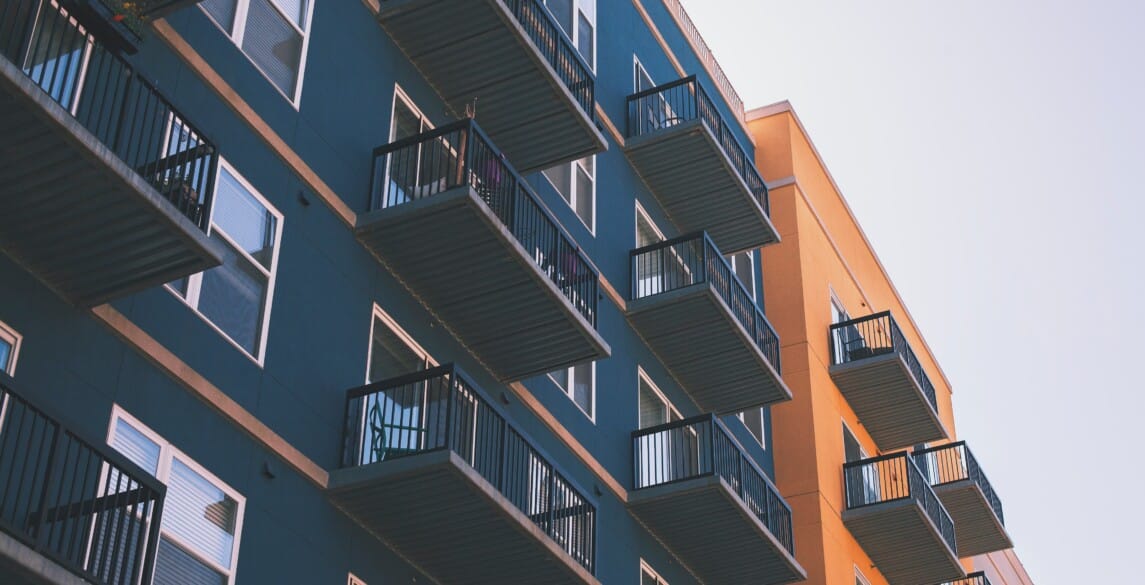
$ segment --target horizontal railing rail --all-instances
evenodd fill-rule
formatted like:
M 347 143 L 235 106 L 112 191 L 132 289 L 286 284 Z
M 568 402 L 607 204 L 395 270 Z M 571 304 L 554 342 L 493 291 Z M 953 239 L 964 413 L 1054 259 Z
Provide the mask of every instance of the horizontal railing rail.
M 723 479 L 757 518 L 790 554 L 794 555 L 794 548 L 791 509 L 765 474 L 745 452 L 723 423 L 712 413 L 635 431 L 632 435 L 634 454 L 634 486 L 639 489 L 674 483 L 694 478 L 714 475 Z
M 990 581 L 986 576 L 984 572 L 975 572 L 969 574 L 966 578 L 946 583 L 945 585 L 991 585 Z
M 777 373 L 781 373 L 779 337 L 776 332 L 723 255 L 705 232 L 699 232 L 675 238 L 631 251 L 631 299 L 637 300 L 703 283 L 710 283 L 755 344 L 775 369 Z
M 665 0 L 664 5 L 677 23 L 685 37 L 692 45 L 697 55 L 726 99 L 732 112 L 742 120 L 745 110 L 743 102 L 739 95 L 715 58 L 713 53 L 679 0 Z
M 583 252 L 523 179 L 473 120 L 465 119 L 428 132 L 399 140 L 374 149 L 370 209 L 375 210 L 394 207 L 438 194 L 457 187 L 468 186 L 477 193 L 532 258 L 534 262 L 591 325 L 596 326 L 598 291 L 598 272 Z
M 0 4 L 0 52 L 101 142 L 154 188 L 172 205 L 201 229 L 206 231 L 218 162 L 217 149 L 159 90 L 121 57 L 108 49 L 84 27 L 63 3 L 55 4 L 49 0 L 11 0 Z
M 843 467 L 845 484 L 846 505 L 848 509 L 856 509 L 883 503 L 905 500 L 914 500 L 925 512 L 951 550 L 956 552 L 955 531 L 952 519 L 911 457 L 903 452 L 845 463 Z
M 450 364 L 421 372 L 379 382 L 349 391 L 347 395 L 344 467 L 355 467 L 435 451 L 448 450 L 458 455 L 529 518 L 578 563 L 591 572 L 595 570 L 596 508 L 577 488 L 480 394 L 477 388 L 459 368 Z
M 154 568 L 162 510 L 167 488 L 159 481 L 109 448 L 87 442 L 14 391 L 11 379 L 0 373 L 0 528 L 71 572 L 96 585 L 132 585 L 149 582 Z
M 833 365 L 840 365 L 890 353 L 896 353 L 901 356 L 932 408 L 937 412 L 938 406 L 934 387 L 913 350 L 907 342 L 902 332 L 889 311 L 879 313 L 830 325 L 831 357 Z
M 932 486 L 937 486 L 969 479 L 979 486 L 999 521 L 1004 525 L 1004 519 L 1001 502 L 968 446 L 962 440 L 955 443 L 917 450 L 912 453 L 915 461 Z
M 768 190 L 754 163 L 696 77 L 694 75 L 630 95 L 627 99 L 627 109 L 626 136 L 631 138 L 647 135 L 689 121 L 699 119 L 709 128 L 740 178 L 766 214 L 770 215 Z
M 595 78 L 592 70 L 574 46 L 571 40 L 540 0 L 502 0 L 580 106 L 585 115 L 591 120 L 595 120 Z

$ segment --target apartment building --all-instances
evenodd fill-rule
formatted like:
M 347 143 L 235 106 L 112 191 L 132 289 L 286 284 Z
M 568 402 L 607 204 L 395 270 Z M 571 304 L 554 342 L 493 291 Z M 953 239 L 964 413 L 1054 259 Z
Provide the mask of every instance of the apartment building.
M 790 104 L 785 102 L 749 111 L 746 117 L 757 147 L 757 165 L 771 189 L 772 217 L 784 243 L 763 249 L 764 289 L 769 315 L 783 339 L 784 378 L 795 399 L 772 409 L 775 470 L 781 492 L 792 507 L 799 560 L 808 573 L 807 583 L 839 585 L 954 583 L 961 585 L 1030 584 L 1005 527 L 1002 501 L 972 453 L 973 437 L 957 436 L 950 384 Z
M 903 583 L 887 544 L 887 517 L 921 501 L 917 490 L 892 503 L 893 474 L 866 460 L 884 453 L 936 486 L 919 509 L 948 509 L 938 462 L 969 462 L 968 450 L 951 456 L 899 449 L 954 440 L 949 388 L 938 381 L 930 412 L 898 395 L 875 397 L 902 409 L 911 429 L 880 428 L 827 361 L 811 365 L 833 334 L 850 353 L 863 333 L 827 333 L 831 320 L 804 317 L 810 273 L 792 185 L 830 177 L 790 164 L 807 153 L 780 150 L 782 112 L 751 116 L 677 0 L 0 0 L 0 531 L 0 583 L 10 584 L 640 584 L 837 582 L 844 556 L 871 583 Z M 970 537 L 986 556 L 968 556 L 942 531 L 927 546 L 920 585 L 986 571 L 994 583 L 1024 583 L 997 511 L 997 531 Z M 941 374 L 883 274 L 872 268 L 837 291 L 848 318 L 890 309 L 909 343 L 927 375 Z M 844 470 L 842 435 L 819 428 L 830 415 L 852 427 L 861 471 Z M 852 515 L 841 503 L 854 494 L 871 506 Z M 846 357 L 860 383 L 879 375 Z M 844 248 L 868 263 L 869 246 Z M 949 512 L 960 539 L 965 519 Z

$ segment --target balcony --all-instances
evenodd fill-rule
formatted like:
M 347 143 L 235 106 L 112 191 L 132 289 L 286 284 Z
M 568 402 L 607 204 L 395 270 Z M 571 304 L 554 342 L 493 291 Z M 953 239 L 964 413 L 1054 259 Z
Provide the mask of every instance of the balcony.
M 500 152 L 472 120 L 464 120 L 375 149 L 371 211 L 358 217 L 357 237 L 502 381 L 518 380 L 610 355 L 610 348 L 597 332 L 598 271 Z
M 969 574 L 965 579 L 963 579 L 946 583 L 945 585 L 991 585 L 990 581 L 983 572 L 977 572 Z
M 780 238 L 769 218 L 770 209 L 767 189 L 751 158 L 740 144 L 700 83 L 693 76 L 631 95 L 627 100 L 627 126 L 625 151 L 630 161 L 679 228 L 684 231 L 707 230 L 720 249 L 732 254 L 778 242 Z
M 831 360 L 830 375 L 880 449 L 887 451 L 949 437 L 939 417 L 935 389 L 889 311 L 831 325 L 830 330 Z
M 762 312 L 737 278 L 721 252 L 706 233 L 700 232 L 631 251 L 631 301 L 628 305 L 628 319 L 703 411 L 722 413 L 738 412 L 752 407 L 791 399 L 791 393 L 780 377 L 780 349 L 778 337 Z
M 596 508 L 486 400 L 458 368 L 449 365 L 355 389 L 348 392 L 346 449 L 343 468 L 330 474 L 330 496 L 337 505 L 442 585 L 524 583 L 594 585 Z
M 594 74 L 540 0 L 389 0 L 380 4 L 379 21 L 385 30 L 458 117 L 475 104 L 477 117 L 485 129 L 524 174 L 606 150 L 607 144 L 595 121 Z
M 958 559 L 953 521 L 910 456 L 904 452 L 845 464 L 843 468 L 845 485 L 846 507 L 843 516 L 844 523 L 891 585 L 917 585 L 921 583 L 936 583 L 964 578 L 966 574 Z
M 9 0 L 0 13 L 0 140 L 0 248 L 66 300 L 78 306 L 92 306 L 220 265 L 224 249 L 205 235 L 218 156 L 214 146 L 156 89 L 123 60 L 108 50 L 64 9 L 39 0 Z
M 1005 528 L 1001 502 L 964 441 L 913 452 L 915 462 L 953 519 L 956 528 L 958 553 L 965 558 L 1013 547 Z
M 745 453 L 720 420 L 709 414 L 633 432 L 635 487 L 629 498 L 629 508 L 668 548 L 704 582 L 776 584 L 804 580 L 807 574 L 795 560 L 791 510 L 767 477 Z
M 0 583 L 15 585 L 65 585 L 85 583 L 99 585 L 132 585 L 150 580 L 154 566 L 162 508 L 166 492 L 164 485 L 108 447 L 90 444 L 14 392 L 12 380 L 0 372 Z

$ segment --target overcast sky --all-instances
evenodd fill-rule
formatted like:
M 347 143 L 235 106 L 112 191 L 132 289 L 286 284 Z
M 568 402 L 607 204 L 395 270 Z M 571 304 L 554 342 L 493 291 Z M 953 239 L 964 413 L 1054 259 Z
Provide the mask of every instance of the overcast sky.
M 949 2 L 873 0 L 828 3 L 804 0 L 683 0 L 749 109 L 787 99 L 791 101 L 953 385 L 958 435 L 967 440 L 1003 502 L 1007 527 L 1035 584 L 1141 583 L 1144 476 L 1139 435 L 1145 403 L 1138 372 L 1145 360 L 1145 284 L 1142 235 L 1145 211 L 1140 188 L 1145 162 L 1145 1 L 973 1 Z

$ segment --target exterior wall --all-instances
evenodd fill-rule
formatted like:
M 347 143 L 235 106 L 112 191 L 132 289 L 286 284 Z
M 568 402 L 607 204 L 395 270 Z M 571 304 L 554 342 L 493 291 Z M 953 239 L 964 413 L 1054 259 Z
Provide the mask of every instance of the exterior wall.
M 639 583 L 639 558 L 643 557 L 672 585 L 698 582 L 626 511 L 624 499 L 633 483 L 631 433 L 637 426 L 637 366 L 642 367 L 685 417 L 701 413 L 625 320 L 622 304 L 603 294 L 599 304 L 599 331 L 614 353 L 596 366 L 596 421 L 590 420 L 545 376 L 504 387 L 355 239 L 349 224 L 367 208 L 372 148 L 387 142 L 396 82 L 437 125 L 449 121 L 441 100 L 375 21 L 368 2 L 316 0 L 299 108 L 288 102 L 198 7 L 181 10 L 154 24 L 140 53 L 131 59 L 218 147 L 223 158 L 285 217 L 263 365 L 238 350 L 178 297 L 159 286 L 86 312 L 69 307 L 3 254 L 0 259 L 0 319 L 24 335 L 17 387 L 37 403 L 48 403 L 88 441 L 105 444 L 113 404 L 119 405 L 247 498 L 237 572 L 239 583 L 344 583 L 350 571 L 371 585 L 430 580 L 333 506 L 324 494 L 325 472 L 340 466 L 346 390 L 364 383 L 373 306 L 377 304 L 440 362 L 458 362 L 493 400 L 508 389 L 504 411 L 598 508 L 597 577 L 602 583 Z M 634 53 L 660 84 L 697 73 L 729 120 L 741 119 L 722 100 L 669 15 L 656 0 L 613 3 L 599 1 L 597 23 L 597 107 L 612 124 L 623 124 L 632 82 Z M 629 289 L 629 252 L 634 246 L 635 206 L 638 201 L 669 238 L 678 233 L 628 162 L 615 137 L 609 134 L 609 150 L 597 156 L 596 232 L 591 234 L 540 173 L 528 178 L 546 204 L 594 262 L 606 282 L 624 297 Z M 771 440 L 761 450 L 737 419 L 724 418 L 765 471 L 773 474 Z M 744 127 L 732 122 L 742 144 L 752 148 Z
M 830 357 L 831 294 L 835 295 L 853 318 L 890 309 L 935 387 L 939 416 L 952 441 L 956 440 L 950 385 L 857 223 L 790 106 L 784 102 L 747 113 L 757 148 L 757 166 L 771 187 L 772 218 L 781 235 L 782 243 L 763 249 L 764 281 L 770 317 L 783 343 L 784 378 L 794 394 L 793 401 L 773 407 L 773 434 L 779 446 L 775 462 L 779 488 L 794 510 L 799 561 L 808 572 L 808 585 L 853 585 L 857 568 L 872 585 L 887 583 L 841 520 L 845 504 L 842 467 L 845 459 L 841 426 L 845 423 L 871 457 L 881 453 L 829 375 Z M 986 570 L 992 583 L 1029 583 L 1012 549 L 962 561 L 969 571 Z

